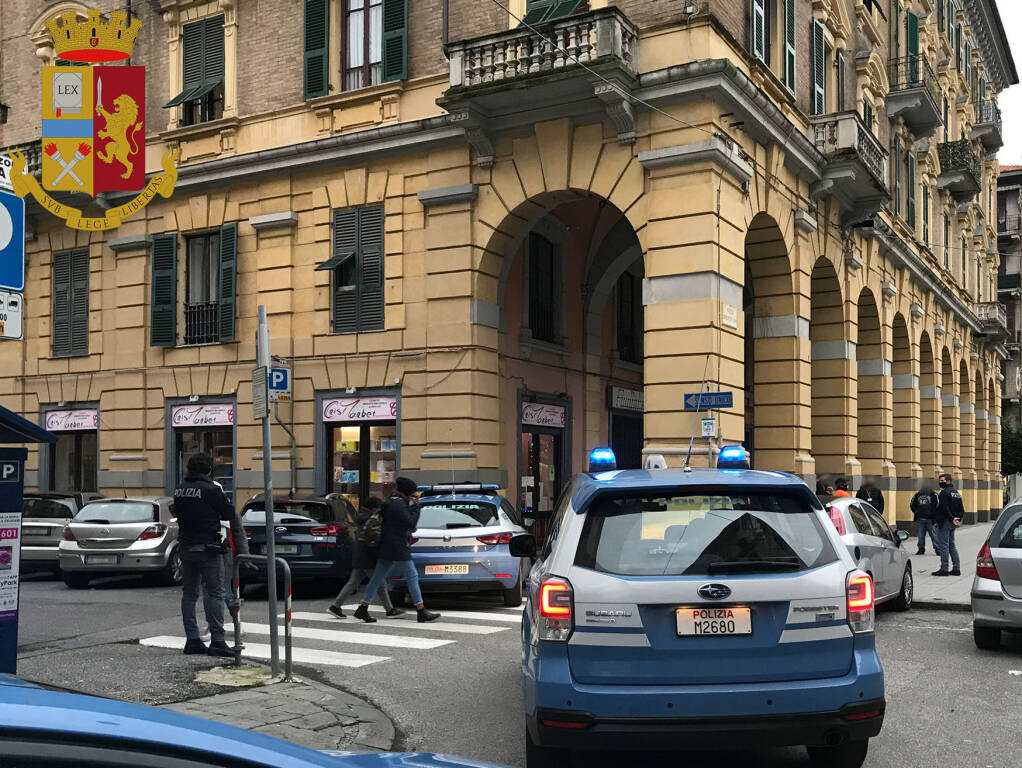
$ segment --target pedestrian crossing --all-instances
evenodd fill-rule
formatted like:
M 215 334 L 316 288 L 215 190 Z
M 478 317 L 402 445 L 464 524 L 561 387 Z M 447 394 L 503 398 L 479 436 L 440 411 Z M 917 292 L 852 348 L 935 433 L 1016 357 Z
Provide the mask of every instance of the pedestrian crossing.
M 522 609 L 493 606 L 471 606 L 471 610 L 440 610 L 442 619 L 429 623 L 418 623 L 413 609 L 398 617 L 385 617 L 374 609 L 375 624 L 366 624 L 350 617 L 357 605 L 343 607 L 349 618 L 341 620 L 325 611 L 293 611 L 292 616 L 292 655 L 295 663 L 316 666 L 356 668 L 392 660 L 399 654 L 420 654 L 454 646 L 460 642 L 485 642 L 486 638 L 511 631 L 521 622 Z M 242 609 L 244 658 L 263 661 L 271 658 L 271 647 L 267 642 L 270 626 L 257 620 L 266 617 L 259 604 L 251 604 Z M 181 650 L 186 639 L 180 636 L 160 635 L 139 640 L 141 646 Z M 284 619 L 281 615 L 279 628 L 280 658 L 284 656 Z M 233 645 L 232 626 L 228 623 L 228 644 Z

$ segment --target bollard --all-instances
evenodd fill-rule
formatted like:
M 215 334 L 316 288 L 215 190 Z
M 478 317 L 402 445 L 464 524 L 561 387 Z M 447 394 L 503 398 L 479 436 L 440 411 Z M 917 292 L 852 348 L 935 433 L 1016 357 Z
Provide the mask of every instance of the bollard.
M 275 557 L 275 563 L 282 568 L 284 578 L 285 600 L 285 666 L 283 682 L 293 682 L 292 643 L 292 577 L 288 562 L 283 557 Z M 240 604 L 240 590 L 239 579 L 240 565 L 243 560 L 255 562 L 266 562 L 266 555 L 240 555 L 235 556 L 232 569 L 232 586 Z M 234 617 L 234 625 L 235 641 L 233 650 L 235 666 L 240 666 L 243 647 L 241 643 L 241 623 L 240 619 L 241 607 L 239 603 L 239 608 Z M 276 622 L 277 616 L 270 616 L 271 625 Z

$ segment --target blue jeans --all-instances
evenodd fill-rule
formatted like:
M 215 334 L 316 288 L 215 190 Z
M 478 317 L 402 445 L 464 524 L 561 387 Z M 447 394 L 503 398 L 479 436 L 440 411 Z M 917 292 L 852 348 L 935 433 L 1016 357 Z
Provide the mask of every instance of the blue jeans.
M 387 578 L 392 575 L 405 579 L 408 590 L 414 605 L 419 606 L 423 602 L 416 569 L 412 560 L 392 561 L 379 559 L 362 599 L 362 603 L 369 604 L 372 596 L 376 594 L 380 587 L 385 585 Z
M 356 593 L 363 580 L 368 577 L 371 578 L 375 572 L 375 568 L 371 573 L 368 569 L 356 568 L 352 570 L 349 579 L 343 587 L 335 599 L 333 604 L 339 608 L 341 608 L 346 600 Z M 381 582 L 377 591 L 377 595 L 382 603 L 386 611 L 391 611 L 394 607 L 390 599 L 386 585 Z
M 945 522 L 942 527 L 937 527 L 937 533 L 939 545 L 939 551 L 941 563 L 940 569 L 946 571 L 948 570 L 949 555 L 954 570 L 960 570 L 960 560 L 958 551 L 955 542 L 955 535 L 956 527 L 951 522 Z
M 200 633 L 196 618 L 196 605 L 201 585 L 205 615 L 212 642 L 224 642 L 223 610 L 225 597 L 224 592 L 225 582 L 223 569 L 224 561 L 222 552 L 202 545 L 193 545 L 181 544 L 183 587 L 181 605 L 181 611 L 186 639 L 199 639 Z
M 918 529 L 918 545 L 917 547 L 919 551 L 925 551 L 925 545 L 927 534 L 930 537 L 935 553 L 939 554 L 940 550 L 937 535 L 937 530 L 932 521 L 928 518 L 922 518 L 916 521 Z

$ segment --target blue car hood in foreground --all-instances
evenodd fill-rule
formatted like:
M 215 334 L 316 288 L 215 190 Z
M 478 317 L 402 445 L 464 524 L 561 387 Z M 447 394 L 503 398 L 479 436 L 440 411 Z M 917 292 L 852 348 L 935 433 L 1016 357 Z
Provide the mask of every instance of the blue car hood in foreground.
M 134 742 L 158 750 L 162 747 L 177 750 L 187 745 L 196 759 L 201 759 L 201 752 L 224 755 L 276 768 L 449 768 L 459 766 L 470 768 L 500 768 L 491 764 L 451 756 L 414 753 L 375 753 L 319 752 L 259 733 L 161 709 L 90 696 L 49 691 L 26 684 L 16 678 L 0 676 L 0 738 L 29 739 L 40 737 L 47 742 L 88 743 L 94 739 L 112 747 L 117 742 Z

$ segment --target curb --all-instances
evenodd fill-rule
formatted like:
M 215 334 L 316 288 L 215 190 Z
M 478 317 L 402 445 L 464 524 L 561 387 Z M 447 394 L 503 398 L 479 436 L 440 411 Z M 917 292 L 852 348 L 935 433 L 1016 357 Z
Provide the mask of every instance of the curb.
M 294 681 L 312 687 L 330 694 L 352 709 L 358 718 L 358 735 L 352 745 L 370 750 L 381 751 L 391 750 L 396 740 L 396 730 L 390 718 L 381 710 L 362 699 L 342 690 L 318 681 L 306 679 Z
M 971 612 L 971 604 L 954 602 L 945 602 L 931 599 L 926 601 L 914 601 L 912 605 L 912 609 L 931 610 L 945 610 L 967 612 Z

